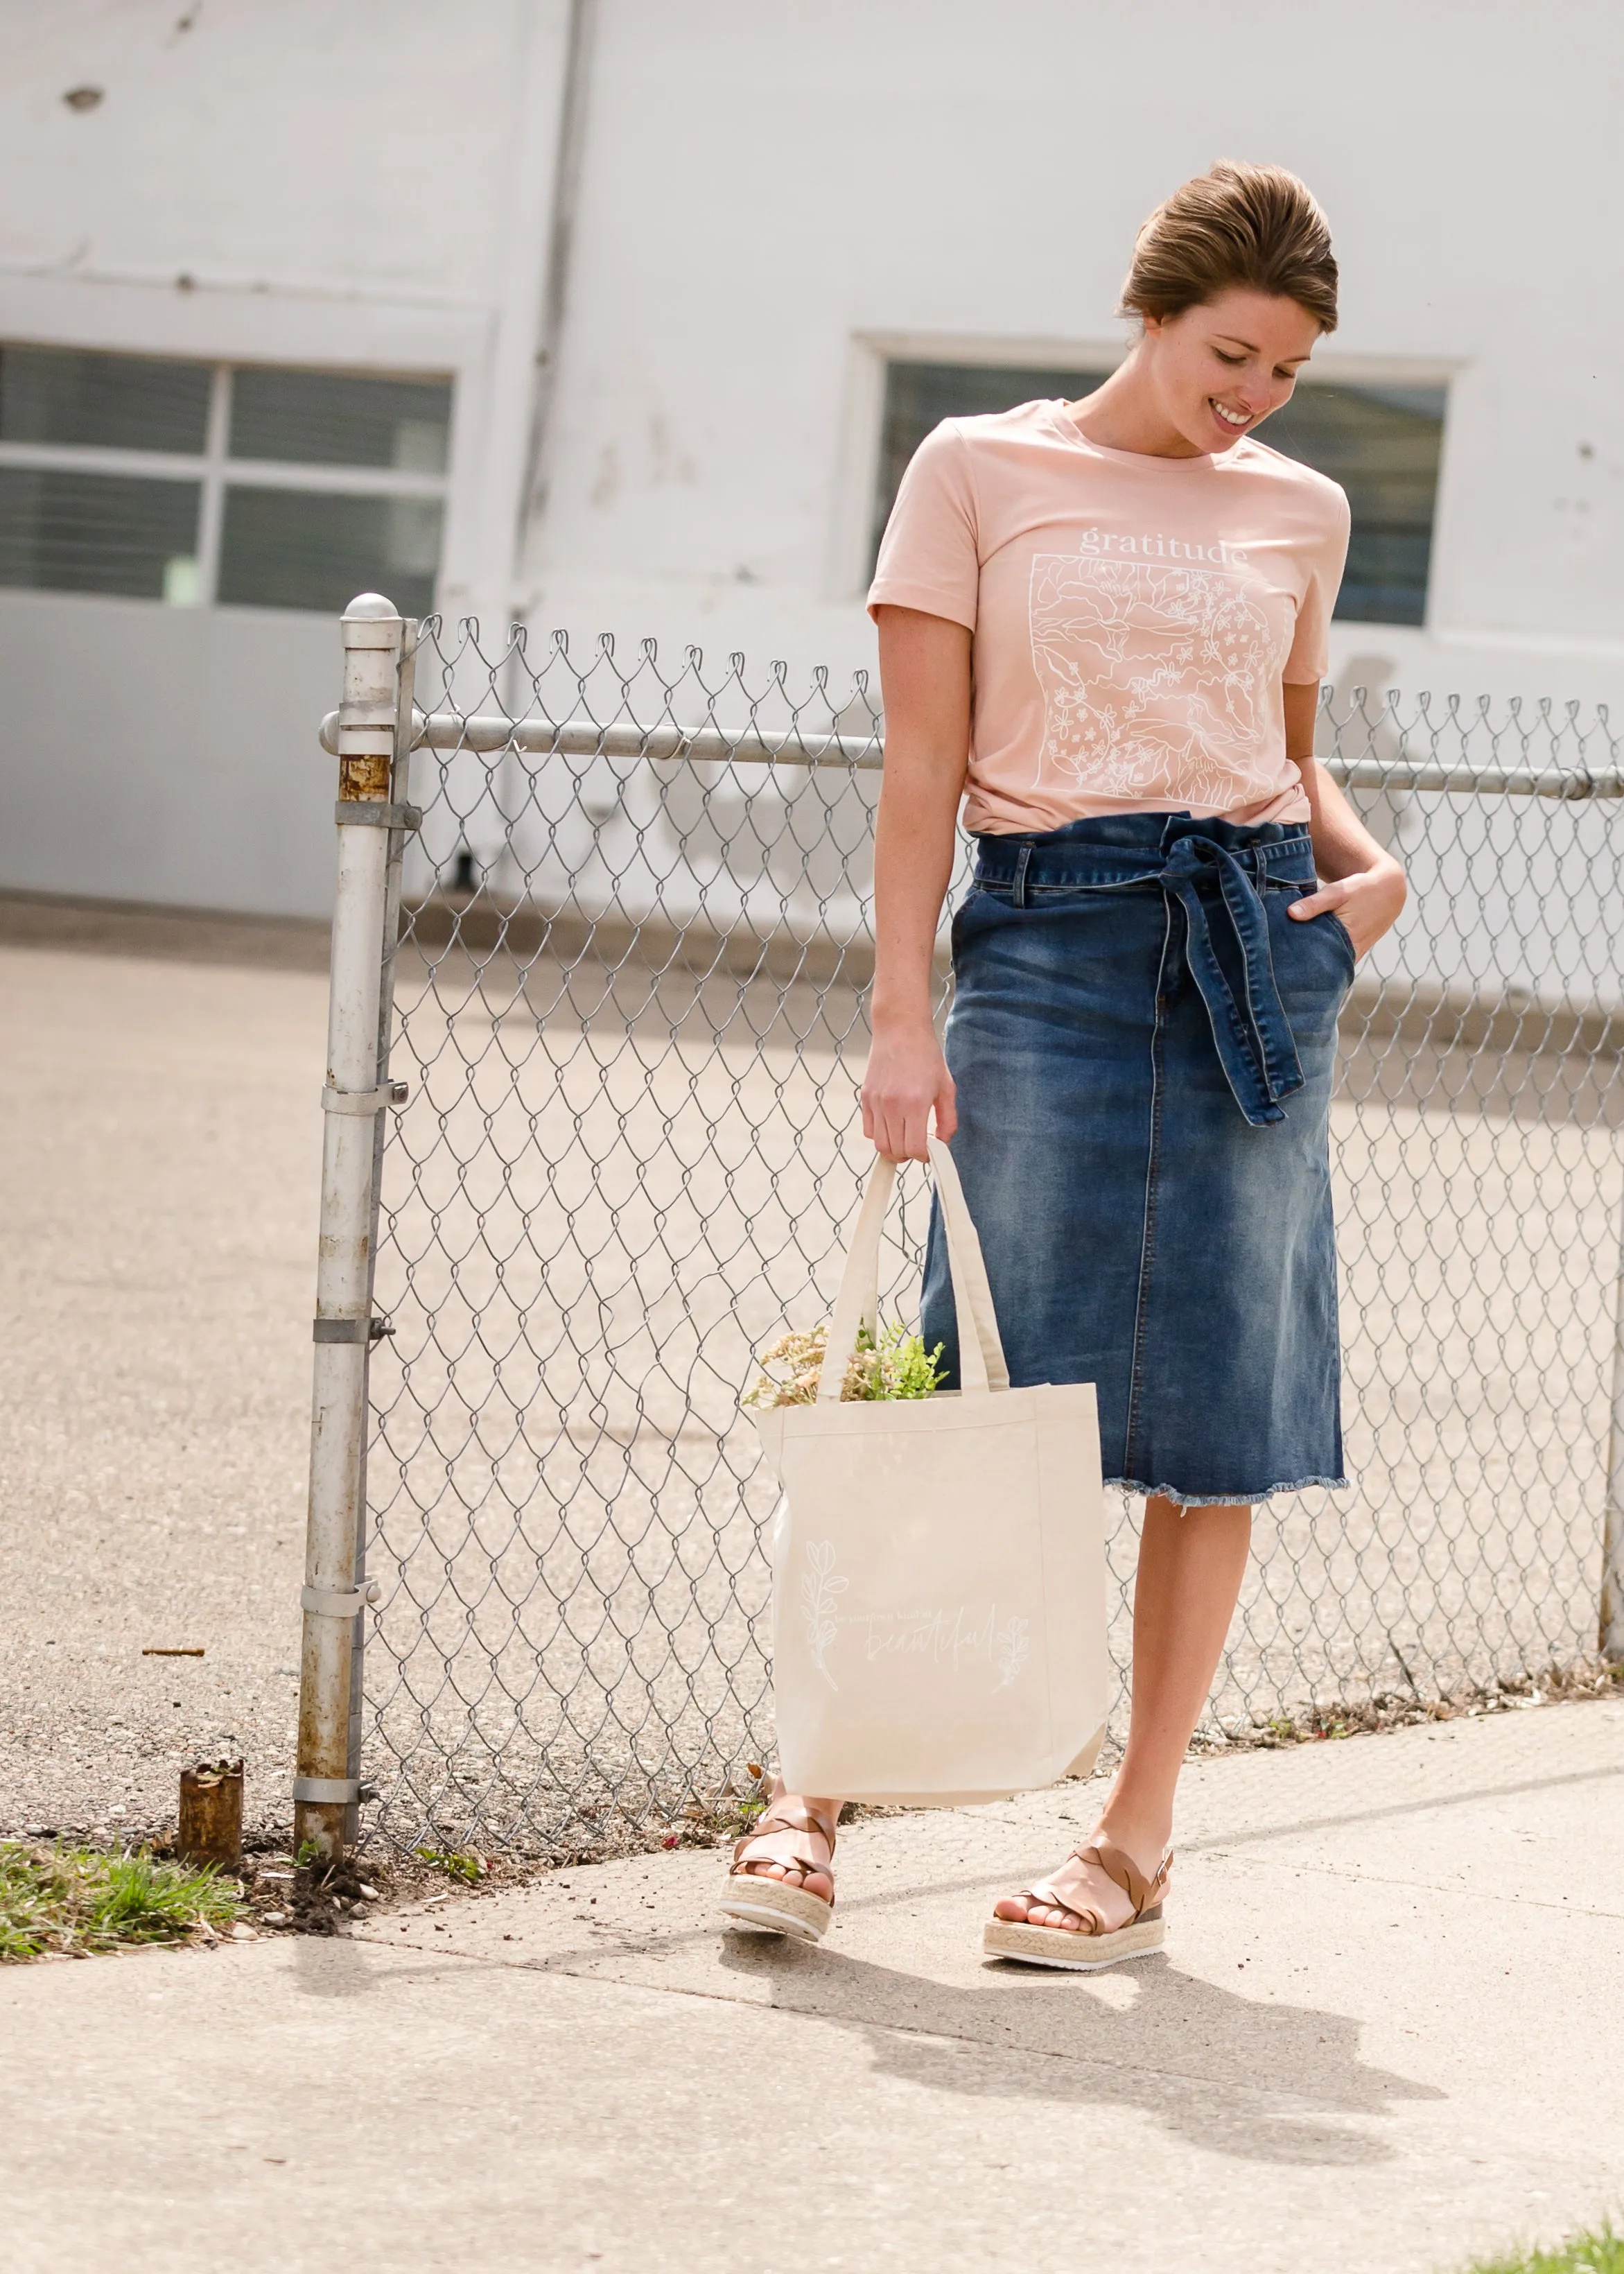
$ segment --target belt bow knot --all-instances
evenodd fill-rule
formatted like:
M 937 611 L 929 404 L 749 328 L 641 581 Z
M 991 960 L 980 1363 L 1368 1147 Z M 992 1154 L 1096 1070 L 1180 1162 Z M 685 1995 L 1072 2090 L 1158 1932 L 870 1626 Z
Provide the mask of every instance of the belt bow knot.
M 1240 1110 L 1253 1126 L 1284 1120 L 1279 1100 L 1302 1088 L 1304 1078 L 1274 977 L 1266 911 L 1251 864 L 1231 848 L 1197 830 L 1178 835 L 1166 846 L 1164 864 L 1154 879 L 1184 910 L 1187 933 L 1187 960 L 1207 1012 L 1221 1065 Z M 1240 1000 L 1226 975 L 1213 937 L 1213 920 L 1221 914 L 1234 945 L 1242 982 Z M 1208 882 L 1204 893 L 1198 880 Z

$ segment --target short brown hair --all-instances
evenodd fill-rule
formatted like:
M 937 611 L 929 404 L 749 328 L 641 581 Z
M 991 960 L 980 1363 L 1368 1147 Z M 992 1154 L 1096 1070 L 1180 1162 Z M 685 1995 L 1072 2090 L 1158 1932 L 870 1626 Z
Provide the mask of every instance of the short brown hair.
M 1154 212 L 1139 231 L 1118 312 L 1167 320 L 1234 288 L 1249 288 L 1297 302 L 1328 334 L 1336 327 L 1338 272 L 1326 216 L 1303 181 L 1282 168 L 1220 162 L 1185 184 Z

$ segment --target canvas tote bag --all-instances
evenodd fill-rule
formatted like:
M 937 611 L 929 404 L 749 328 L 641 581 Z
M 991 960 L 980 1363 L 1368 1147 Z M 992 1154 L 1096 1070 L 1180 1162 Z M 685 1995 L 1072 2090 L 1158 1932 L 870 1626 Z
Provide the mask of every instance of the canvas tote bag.
M 943 1805 L 1006 1796 L 1092 1767 L 1103 1736 L 1108 1695 L 1103 1501 L 1094 1388 L 1090 1384 L 1011 1388 L 982 1258 L 950 1153 L 936 1141 L 929 1148 L 947 1243 L 960 1341 L 961 1390 L 917 1400 L 842 1402 L 838 1395 L 861 1323 L 876 1331 L 878 1254 L 895 1164 L 876 1160 L 858 1217 L 828 1338 L 817 1403 L 754 1412 L 767 1459 L 783 1491 L 772 1530 L 774 1671 L 781 1775 L 794 1793 Z

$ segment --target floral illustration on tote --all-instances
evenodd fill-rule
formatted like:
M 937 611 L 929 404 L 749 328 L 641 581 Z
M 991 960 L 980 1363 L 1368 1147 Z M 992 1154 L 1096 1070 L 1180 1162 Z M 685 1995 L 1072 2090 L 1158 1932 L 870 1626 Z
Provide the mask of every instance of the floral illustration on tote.
M 994 1662 L 999 1677 L 994 1685 L 995 1692 L 1013 1684 L 1030 1653 L 1029 1621 L 1012 1614 L 1007 1623 L 996 1636 L 994 1644 Z
M 838 1634 L 838 1623 L 835 1614 L 835 1603 L 849 1585 L 846 1577 L 834 1576 L 836 1551 L 832 1541 L 807 1543 L 806 1558 L 808 1568 L 801 1580 L 801 1592 L 806 1630 L 814 1665 L 832 1689 L 839 1689 L 827 1665 L 825 1653 Z

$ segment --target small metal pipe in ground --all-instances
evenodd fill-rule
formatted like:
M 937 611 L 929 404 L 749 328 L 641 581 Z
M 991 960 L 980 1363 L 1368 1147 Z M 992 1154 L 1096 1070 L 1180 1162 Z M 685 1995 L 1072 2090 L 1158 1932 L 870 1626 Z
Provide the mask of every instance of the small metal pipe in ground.
M 244 1763 L 240 1760 L 199 1764 L 181 1771 L 177 1851 L 186 1861 L 227 1866 L 241 1860 L 244 1789 Z
M 357 1561 L 366 1412 L 366 1362 L 372 1317 L 377 1111 L 364 1102 L 379 1092 L 380 1013 L 392 830 L 362 817 L 368 803 L 387 811 L 395 777 L 398 684 L 405 626 L 389 601 L 370 593 L 352 602 L 343 619 L 344 677 L 339 729 L 339 809 L 357 808 L 356 825 L 338 827 L 338 868 L 334 911 L 314 1350 L 311 1459 L 295 1806 L 295 1849 L 312 1845 L 325 1856 L 341 1855 L 358 1792 L 350 1758 L 351 1668 L 357 1615 Z

